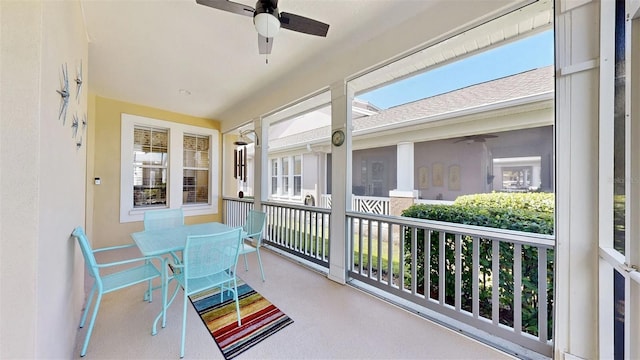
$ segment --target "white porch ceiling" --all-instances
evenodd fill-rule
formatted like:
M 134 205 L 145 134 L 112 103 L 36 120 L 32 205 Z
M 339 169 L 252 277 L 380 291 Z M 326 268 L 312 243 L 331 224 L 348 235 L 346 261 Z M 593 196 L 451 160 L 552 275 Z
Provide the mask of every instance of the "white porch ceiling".
M 247 94 L 286 75 L 289 70 L 303 66 L 319 54 L 355 41 L 362 41 L 389 26 L 429 7 L 430 1 L 285 0 L 279 2 L 280 10 L 313 18 L 330 24 L 328 36 L 324 38 L 283 30 L 276 36 L 269 64 L 265 64 L 265 55 L 258 55 L 257 34 L 250 18 L 220 11 L 196 4 L 195 0 L 117 1 L 82 1 L 90 45 L 90 87 L 100 95 L 201 117 L 216 118 L 223 109 L 231 104 L 244 101 Z M 372 34 L 357 33 L 361 28 L 372 28 Z M 241 3 L 254 7 L 255 1 L 236 0 Z M 181 88 L 191 92 L 190 96 L 179 94 Z
M 89 41 L 89 66 L 88 83 L 91 91 L 100 96 L 195 116 L 221 120 L 224 130 L 318 90 L 315 86 L 324 77 L 331 82 L 343 75 L 363 70 L 362 65 L 373 66 L 382 60 L 398 54 L 398 48 L 418 45 L 418 41 L 425 42 L 437 35 L 467 26 L 481 15 L 495 14 L 519 7 L 528 0 L 279 0 L 279 10 L 312 18 L 330 24 L 328 36 L 323 38 L 282 30 L 276 36 L 269 62 L 265 65 L 265 55 L 258 55 L 257 36 L 250 18 L 220 11 L 196 4 L 195 0 L 80 0 Z M 254 0 L 235 0 L 253 7 Z M 407 31 L 414 28 L 419 31 L 415 34 Z

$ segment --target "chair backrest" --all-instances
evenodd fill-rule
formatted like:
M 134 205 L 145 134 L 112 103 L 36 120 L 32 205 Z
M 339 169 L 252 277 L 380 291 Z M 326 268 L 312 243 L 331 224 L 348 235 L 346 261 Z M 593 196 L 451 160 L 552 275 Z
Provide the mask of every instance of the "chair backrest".
M 262 239 L 262 232 L 263 232 L 266 220 L 266 213 L 260 211 L 254 210 L 250 210 L 247 215 L 243 229 L 247 233 L 246 237 L 255 239 L 259 244 Z
M 172 209 L 149 210 L 145 211 L 144 216 L 144 230 L 155 230 L 160 229 L 173 228 L 179 226 L 184 225 L 184 216 L 182 208 Z
M 96 260 L 93 251 L 85 233 L 82 227 L 76 227 L 72 233 L 73 236 L 77 239 L 81 249 L 87 267 L 91 276 L 97 279 L 96 280 L 100 279 L 100 275 Z
M 241 240 L 241 228 L 236 228 L 226 232 L 207 235 L 196 235 L 188 236 L 183 254 L 183 258 L 185 266 L 184 276 L 188 279 L 193 278 L 198 278 L 219 273 L 230 269 L 235 272 L 235 268 L 238 258 Z

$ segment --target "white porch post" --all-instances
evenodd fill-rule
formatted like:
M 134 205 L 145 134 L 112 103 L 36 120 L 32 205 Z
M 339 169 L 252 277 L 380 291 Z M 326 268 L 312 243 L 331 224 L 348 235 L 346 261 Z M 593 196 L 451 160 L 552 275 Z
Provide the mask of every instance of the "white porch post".
M 390 202 L 390 214 L 393 215 L 399 216 L 404 209 L 413 204 L 414 199 L 418 196 L 414 186 L 414 142 L 403 142 L 397 144 L 397 188 L 389 192 Z
M 554 359 L 577 358 L 591 359 L 599 358 L 598 342 L 598 327 L 609 325 L 598 322 L 598 286 L 608 286 L 605 282 L 598 284 L 598 238 L 600 221 L 598 208 L 599 184 L 599 163 L 598 159 L 599 139 L 598 123 L 599 76 L 598 61 L 608 63 L 609 59 L 599 59 L 599 31 L 598 27 L 600 2 L 560 0 L 556 2 L 556 127 L 556 230 L 554 303 Z M 610 214 L 613 201 L 609 200 L 608 204 Z M 612 272 L 607 281 L 611 282 Z
M 346 282 L 348 244 L 346 240 L 346 211 L 351 209 L 352 163 L 352 147 L 351 142 L 353 90 L 341 80 L 331 86 L 332 132 L 342 130 L 345 135 L 345 142 L 340 146 L 332 145 L 332 195 L 330 238 L 330 258 L 328 278 L 342 284 Z
M 261 210 L 261 203 L 267 199 L 268 189 L 268 180 L 267 176 L 268 172 L 268 155 L 267 151 L 268 147 L 266 145 L 268 141 L 268 126 L 263 127 L 261 118 L 254 120 L 254 128 L 256 139 L 255 145 L 254 166 L 254 187 L 253 191 L 254 197 L 254 209 Z
M 414 191 L 414 142 L 403 142 L 397 144 L 397 189 L 394 191 L 410 192 Z

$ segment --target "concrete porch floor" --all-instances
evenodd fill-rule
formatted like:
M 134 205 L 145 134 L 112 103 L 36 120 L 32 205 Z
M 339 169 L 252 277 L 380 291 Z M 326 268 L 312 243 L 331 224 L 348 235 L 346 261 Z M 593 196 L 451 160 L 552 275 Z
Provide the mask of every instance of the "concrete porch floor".
M 241 359 L 514 359 L 511 356 L 354 288 L 328 280 L 325 276 L 266 249 L 262 252 L 266 281 L 262 283 L 255 254 L 248 255 L 249 271 L 245 271 L 241 258 L 238 267 L 238 274 L 242 279 L 293 319 L 293 323 L 237 357 Z M 85 359 L 179 359 L 182 306 L 180 295 L 169 309 L 166 329 L 159 329 L 157 336 L 151 336 L 151 325 L 160 308 L 161 300 L 158 290 L 154 294 L 154 301 L 150 304 L 141 299 L 146 285 L 140 284 L 104 296 Z M 221 352 L 194 309 L 189 304 L 187 318 L 187 332 L 185 348 L 185 359 L 223 359 Z M 74 356 L 78 359 L 87 326 L 78 331 Z M 129 256 L 138 256 L 135 249 L 129 253 L 121 252 L 114 254 L 114 260 Z M 98 262 L 113 260 L 102 256 Z

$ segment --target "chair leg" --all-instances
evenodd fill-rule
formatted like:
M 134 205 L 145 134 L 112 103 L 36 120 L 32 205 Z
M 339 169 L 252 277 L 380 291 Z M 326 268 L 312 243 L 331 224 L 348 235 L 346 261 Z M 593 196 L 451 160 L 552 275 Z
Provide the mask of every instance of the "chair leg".
M 235 278 L 234 279 L 234 289 L 233 294 L 234 292 L 234 298 L 236 305 L 237 314 L 238 318 L 238 326 L 241 326 L 241 318 L 239 306 L 239 300 L 238 295 L 237 282 Z
M 161 289 L 162 291 L 162 309 L 158 315 L 153 322 L 153 326 L 151 329 L 151 336 L 158 334 L 158 322 L 162 317 L 162 328 L 165 328 L 167 325 L 167 309 L 173 301 L 178 293 L 178 291 L 180 288 L 180 284 L 176 285 L 176 290 L 171 297 L 171 301 L 167 301 L 169 294 L 169 283 L 174 279 L 167 274 L 167 266 L 163 266 L 162 281 Z
M 90 338 L 91 338 L 92 332 L 97 314 L 101 301 L 102 296 L 102 292 L 100 291 L 98 295 L 92 316 L 89 325 L 83 346 L 80 356 L 83 357 L 86 355 L 86 352 Z
M 247 253 L 244 253 L 243 255 L 244 257 L 245 271 L 248 271 Z
M 262 279 L 263 283 L 265 281 L 265 277 L 263 269 L 263 266 L 261 260 L 260 251 L 258 246 L 256 249 L 256 251 L 258 260 L 260 268 Z
M 90 307 L 93 300 L 93 297 L 96 291 L 96 285 L 94 284 L 91 291 L 88 299 L 82 316 L 81 319 L 79 327 L 83 328 L 85 323 L 88 312 Z
M 183 306 L 183 315 L 182 328 L 181 343 L 180 358 L 184 357 L 185 340 L 186 330 L 186 317 L 187 307 L 188 297 L 186 294 L 186 289 L 185 292 Z
M 148 289 L 146 293 L 145 294 L 145 299 L 143 300 L 148 300 L 149 303 L 153 302 L 152 301 L 152 297 L 153 289 L 152 280 L 149 280 L 148 285 Z
M 152 280 L 149 280 L 148 283 L 148 288 L 146 292 L 144 294 L 143 300 L 145 301 L 152 302 L 152 295 L 153 289 Z M 146 259 L 145 264 L 149 264 L 149 260 L 147 260 Z

